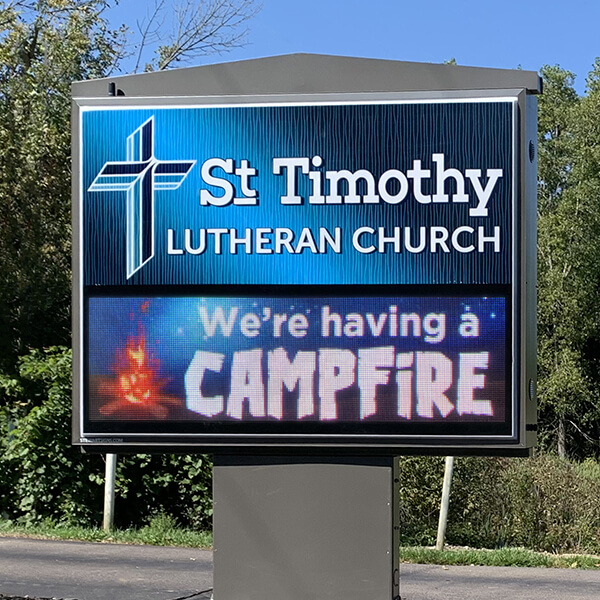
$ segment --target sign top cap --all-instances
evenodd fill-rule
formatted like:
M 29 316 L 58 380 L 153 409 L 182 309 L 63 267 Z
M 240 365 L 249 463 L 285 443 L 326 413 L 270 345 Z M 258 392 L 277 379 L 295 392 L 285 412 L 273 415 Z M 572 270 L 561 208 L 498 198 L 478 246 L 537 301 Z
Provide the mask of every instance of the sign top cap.
M 74 83 L 72 89 L 73 97 L 105 97 L 110 83 L 119 91 L 119 95 L 132 97 L 205 96 L 233 96 L 275 94 L 353 93 L 428 92 L 523 89 L 532 94 L 542 93 L 542 81 L 537 72 L 513 69 L 498 69 L 329 55 L 298 53 L 246 60 L 115 77 Z

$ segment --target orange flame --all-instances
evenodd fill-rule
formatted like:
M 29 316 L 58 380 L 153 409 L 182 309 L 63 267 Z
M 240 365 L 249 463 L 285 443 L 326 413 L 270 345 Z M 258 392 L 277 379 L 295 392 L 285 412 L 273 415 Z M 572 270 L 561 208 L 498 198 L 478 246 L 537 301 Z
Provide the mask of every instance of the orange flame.
M 124 346 L 115 350 L 114 377 L 101 377 L 95 383 L 97 393 L 103 400 L 97 411 L 103 416 L 116 416 L 120 419 L 140 420 L 157 419 L 163 420 L 169 418 L 172 409 L 176 411 L 183 409 L 185 406 L 184 399 L 165 393 L 164 388 L 170 379 L 158 379 L 160 363 L 158 359 L 152 357 L 147 347 L 147 339 L 141 319 L 148 315 L 151 301 L 147 299 L 139 305 L 138 336 L 127 336 Z M 136 316 L 133 312 L 130 316 L 131 320 L 135 320 Z
M 151 357 L 146 346 L 146 337 L 140 324 L 140 332 L 138 336 L 128 336 L 124 348 L 116 349 L 115 378 L 114 383 L 109 380 L 102 381 L 99 386 L 100 393 L 111 399 L 99 408 L 100 414 L 106 416 L 118 414 L 131 419 L 167 419 L 169 414 L 169 406 L 181 407 L 182 401 L 174 396 L 166 395 L 162 389 L 168 381 L 167 379 L 158 379 L 159 361 Z
M 117 372 L 120 394 L 125 400 L 133 404 L 151 404 L 158 395 L 165 382 L 155 380 L 158 367 L 157 361 L 151 359 L 146 349 L 146 337 L 142 334 L 137 337 L 128 337 L 125 348 L 118 351 L 117 356 Z

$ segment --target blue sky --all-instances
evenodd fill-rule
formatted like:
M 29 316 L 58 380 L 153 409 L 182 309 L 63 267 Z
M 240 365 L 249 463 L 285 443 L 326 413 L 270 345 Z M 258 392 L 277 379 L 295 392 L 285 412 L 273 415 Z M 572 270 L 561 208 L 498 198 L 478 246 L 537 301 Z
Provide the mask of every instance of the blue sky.
M 586 76 L 600 52 L 600 0 L 497 0 L 420 0 L 408 2 L 404 0 L 262 0 L 262 11 L 249 24 L 250 30 L 246 46 L 226 54 L 206 57 L 187 64 L 206 64 L 299 52 L 318 53 L 436 63 L 455 58 L 459 65 L 537 70 L 544 64 L 559 64 L 577 75 L 576 89 L 583 94 Z M 143 18 L 155 0 L 121 0 L 120 5 L 110 13 L 113 23 L 125 23 L 134 29 L 136 19 Z

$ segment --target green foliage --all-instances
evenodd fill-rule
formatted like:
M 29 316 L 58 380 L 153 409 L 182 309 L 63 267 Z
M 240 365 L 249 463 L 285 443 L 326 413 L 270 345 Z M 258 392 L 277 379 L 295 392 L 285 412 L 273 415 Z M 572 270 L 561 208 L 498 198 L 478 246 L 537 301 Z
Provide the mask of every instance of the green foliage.
M 456 458 L 453 478 L 447 535 L 447 543 L 474 547 L 491 548 L 518 546 L 540 551 L 561 552 L 600 552 L 600 464 L 591 460 L 579 465 L 546 454 L 530 459 L 484 458 L 478 457 Z M 401 459 L 401 542 L 410 545 L 433 545 L 436 538 L 444 463 L 438 458 L 412 457 Z
M 503 527 L 506 517 L 503 506 L 495 505 L 490 507 L 490 498 L 495 498 L 499 492 L 503 471 L 508 461 L 479 457 L 457 458 L 454 463 L 453 486 L 451 500 L 452 506 L 448 533 L 459 543 L 466 545 L 473 545 L 471 541 L 482 540 L 494 540 L 493 546 L 503 546 L 507 543 Z M 483 543 L 481 547 L 489 547 L 490 543 Z M 483 509 L 481 507 L 489 507 L 489 510 Z
M 71 428 L 71 351 L 64 348 L 54 347 L 43 351 L 34 351 L 20 360 L 19 375 L 21 392 L 29 391 L 32 396 L 22 396 L 20 404 L 24 406 L 34 406 L 25 415 L 19 416 L 12 415 L 12 430 L 3 450 L 0 461 L 4 476 L 2 482 L 3 511 L 10 517 L 24 523 L 38 522 L 47 518 L 54 522 L 82 523 L 100 519 L 102 487 L 90 480 L 90 475 L 98 473 L 101 467 L 100 457 L 84 457 L 70 444 Z
M 0 367 L 13 370 L 16 357 L 26 354 L 28 348 L 68 343 L 70 339 L 70 294 L 71 230 L 70 201 L 71 172 L 70 157 L 70 86 L 72 81 L 103 76 L 118 57 L 120 32 L 110 30 L 101 15 L 109 3 L 103 0 L 38 0 L 24 3 L 0 3 L 0 170 L 0 359 Z
M 579 98 L 573 88 L 574 78 L 571 73 L 556 67 L 546 67 L 541 71 L 544 78 L 544 92 L 539 103 L 538 289 L 538 354 L 540 442 L 543 448 L 558 450 L 559 455 L 583 458 L 591 454 L 598 456 L 600 448 L 600 131 L 600 88 L 597 83 L 600 66 L 597 62 L 588 80 L 588 95 Z
M 41 0 L 0 2 L 0 236 L 0 469 L 0 512 L 25 523 L 98 523 L 101 514 L 103 474 L 102 457 L 82 455 L 70 445 L 71 400 L 70 351 L 60 346 L 70 342 L 71 258 L 71 162 L 70 85 L 74 81 L 104 77 L 114 69 L 122 57 L 127 28 L 111 29 L 104 15 L 117 0 Z M 129 525 L 143 525 L 161 512 L 185 526 L 208 527 L 211 511 L 210 489 L 211 463 L 206 457 L 141 455 L 120 458 L 117 483 L 120 507 L 116 518 Z M 212 0 L 208 2 L 187 2 L 176 12 L 175 37 L 158 50 L 162 67 L 190 56 L 224 51 L 241 43 L 244 25 L 257 11 L 253 0 Z M 140 54 L 150 37 L 158 44 L 169 34 L 155 30 L 167 8 L 161 1 L 138 46 Z
M 430 457 L 408 456 L 400 458 L 400 513 L 401 533 L 404 544 L 429 545 L 435 543 L 444 469 L 444 459 L 440 457 Z
M 575 78 L 571 72 L 564 70 L 557 66 L 546 66 L 541 69 L 544 85 L 543 94 L 538 97 L 538 131 L 539 135 L 538 156 L 538 172 L 539 178 L 538 203 L 542 214 L 548 208 L 554 206 L 567 185 L 573 158 L 571 151 L 573 136 L 571 129 L 574 109 L 579 102 L 579 98 L 573 87 Z
M 144 454 L 119 458 L 117 473 L 116 493 L 118 497 L 115 510 L 116 526 L 126 527 L 146 523 L 161 515 L 173 520 L 176 525 L 198 529 L 210 529 L 212 514 L 212 463 L 207 457 L 200 455 L 189 455 Z
M 448 527 L 448 539 L 455 543 L 488 546 L 487 540 L 493 539 L 492 546 L 498 545 L 498 522 L 503 520 L 503 515 L 491 510 L 480 511 L 480 506 L 489 506 L 490 500 L 498 491 L 499 475 L 502 469 L 501 460 L 476 457 L 455 459 L 451 496 L 450 515 Z M 430 545 L 435 544 L 437 532 L 444 468 L 444 457 L 401 457 L 400 462 L 400 517 L 402 537 L 405 544 Z
M 25 524 L 41 523 L 47 520 L 52 523 L 90 526 L 99 524 L 102 520 L 104 463 L 101 456 L 83 454 L 70 444 L 71 428 L 71 350 L 59 347 L 53 347 L 42 351 L 34 350 L 20 360 L 18 378 L 0 377 L 3 388 L 19 395 L 15 404 L 23 408 L 19 411 L 4 410 L 0 417 L 3 431 L 0 464 L 3 475 L 0 481 L 0 511 L 9 518 Z M 211 498 L 212 463 L 204 456 L 180 455 L 137 455 L 119 457 L 117 480 L 116 523 L 126 527 L 147 525 L 155 516 L 164 515 L 179 525 L 201 529 L 209 528 L 212 511 Z

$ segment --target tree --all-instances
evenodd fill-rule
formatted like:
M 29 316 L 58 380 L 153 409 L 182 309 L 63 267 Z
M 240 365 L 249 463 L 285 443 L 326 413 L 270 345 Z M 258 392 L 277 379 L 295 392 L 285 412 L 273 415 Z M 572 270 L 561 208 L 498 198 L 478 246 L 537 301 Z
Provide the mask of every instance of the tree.
M 111 28 L 106 17 L 114 3 L 109 0 L 15 0 L 0 3 L 0 220 L 0 371 L 16 372 L 17 357 L 26 354 L 27 349 L 70 344 L 71 187 L 70 146 L 70 86 L 73 81 L 104 77 L 116 70 L 127 53 L 128 27 Z M 139 58 L 154 43 L 164 41 L 156 50 L 156 57 L 147 68 L 165 68 L 186 59 L 226 50 L 242 43 L 245 22 L 257 12 L 253 0 L 187 0 L 173 5 L 174 29 L 166 29 L 161 20 L 168 8 L 165 0 L 157 0 L 155 14 L 141 28 L 142 36 L 138 43 Z
M 144 19 L 137 22 L 138 37 L 134 44 L 134 51 L 136 58 L 134 72 L 138 71 L 144 62 L 144 70 L 149 71 L 166 69 L 189 60 L 213 54 L 220 54 L 243 45 L 248 31 L 245 24 L 261 10 L 254 0 L 184 0 L 168 4 L 166 0 L 156 0 L 152 12 Z M 155 56 L 145 63 L 144 58 L 156 45 Z
M 110 70 L 119 58 L 123 32 L 111 30 L 103 16 L 107 3 L 102 0 L 38 0 L 34 2 L 19 1 L 0 5 L 0 170 L 0 365 L 10 369 L 27 348 L 70 343 L 70 268 L 71 238 L 70 215 L 70 85 L 72 81 L 103 76 Z
M 598 158 L 600 147 L 599 91 L 588 85 L 588 95 L 580 99 L 573 88 L 574 77 L 571 73 L 556 67 L 546 67 L 541 71 L 544 78 L 544 93 L 540 99 L 539 125 L 538 314 L 538 351 L 540 422 L 542 426 L 542 443 L 547 446 L 555 444 L 559 455 L 582 456 L 591 452 L 598 453 L 598 437 L 600 421 L 600 383 L 598 373 L 598 317 L 600 309 L 600 162 Z

